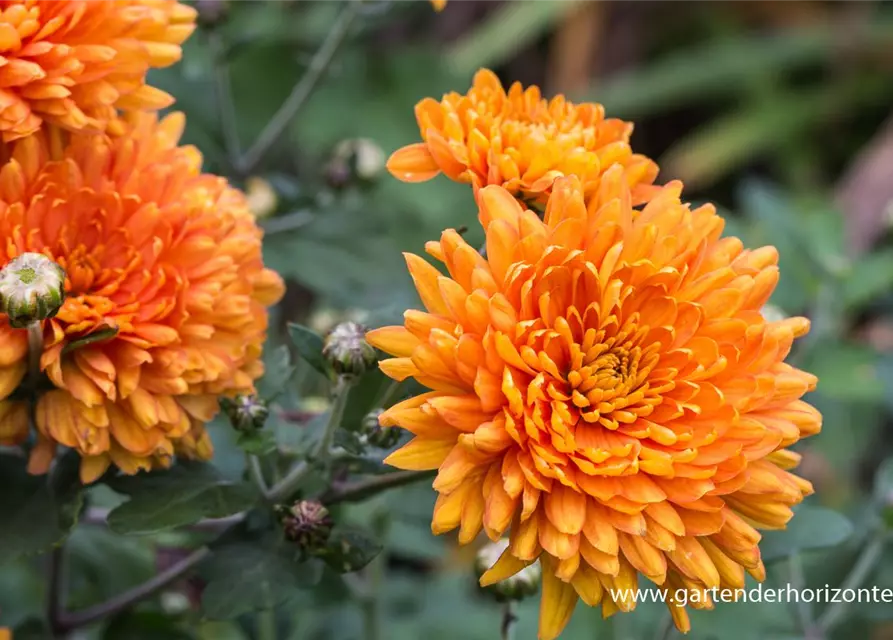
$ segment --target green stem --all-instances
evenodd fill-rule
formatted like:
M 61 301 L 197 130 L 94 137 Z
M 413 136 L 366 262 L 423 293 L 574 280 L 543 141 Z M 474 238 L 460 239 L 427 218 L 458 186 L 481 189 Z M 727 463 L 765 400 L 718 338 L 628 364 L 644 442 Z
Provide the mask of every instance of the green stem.
M 341 424 L 346 406 L 352 381 L 347 377 L 340 375 L 335 387 L 333 401 L 328 421 L 318 443 L 310 455 L 310 460 L 305 460 L 295 465 L 283 479 L 272 487 L 265 495 L 269 502 L 278 502 L 286 498 L 294 492 L 314 466 L 324 463 L 329 459 L 335 432 Z
M 416 482 L 421 480 L 433 478 L 437 473 L 433 471 L 400 471 L 374 477 L 365 480 L 342 484 L 331 488 L 321 496 L 320 501 L 328 505 L 344 502 L 359 502 L 384 491 Z
M 798 553 L 793 553 L 788 557 L 789 569 L 789 578 L 791 585 L 801 593 L 802 593 L 805 587 L 805 579 L 802 560 Z M 801 598 L 797 598 L 796 610 L 802 630 L 806 635 L 810 634 L 814 626 L 811 605 Z
M 76 612 L 59 612 L 54 625 L 57 631 L 63 633 L 87 626 L 127 609 L 157 593 L 169 585 L 181 579 L 201 562 L 211 554 L 210 550 L 206 547 L 202 547 L 177 563 L 149 580 L 102 603 Z
M 246 175 L 252 171 L 270 147 L 280 139 L 288 126 L 305 103 L 325 71 L 331 63 L 337 50 L 346 38 L 350 26 L 357 13 L 358 1 L 349 1 L 341 12 L 327 36 L 311 60 L 307 70 L 294 87 L 289 95 L 245 154 L 238 168 L 242 175 Z
M 876 534 L 862 551 L 855 564 L 841 586 L 841 593 L 848 589 L 856 589 L 868 578 L 872 571 L 876 569 L 878 562 L 882 555 L 886 539 L 886 533 L 882 530 Z M 835 625 L 840 621 L 848 605 L 841 600 L 832 603 L 819 618 L 816 626 L 825 634 L 832 630 Z
M 514 612 L 512 601 L 506 601 L 503 606 L 503 612 L 500 630 L 500 636 L 501 640 L 512 640 L 514 623 L 517 619 Z
M 232 91 L 229 68 L 226 58 L 225 46 L 219 30 L 213 28 L 208 35 L 208 42 L 214 62 L 214 74 L 218 112 L 225 147 L 230 164 L 235 168 L 241 155 L 241 148 L 238 131 L 238 121 Z
M 36 387 L 40 373 L 40 361 L 43 350 L 43 331 L 40 321 L 36 321 L 29 324 L 27 328 L 28 338 L 29 362 L 29 383 L 32 389 Z
M 264 496 L 269 490 L 265 479 L 263 473 L 260 460 L 256 455 L 251 454 L 247 454 L 246 459 L 247 465 L 253 481 L 261 492 Z
M 387 409 L 396 395 L 401 385 L 401 381 L 392 381 L 385 390 L 381 400 L 376 403 L 372 406 L 378 406 L 383 409 Z
M 277 640 L 277 630 L 275 614 L 275 609 L 271 604 L 271 600 L 269 590 L 269 585 L 266 581 L 261 584 L 264 600 L 264 608 L 260 609 L 256 612 L 256 640 Z
M 367 596 L 363 601 L 365 640 L 381 640 L 381 622 L 379 596 L 384 573 L 384 554 L 381 554 L 373 560 L 368 569 L 368 579 Z

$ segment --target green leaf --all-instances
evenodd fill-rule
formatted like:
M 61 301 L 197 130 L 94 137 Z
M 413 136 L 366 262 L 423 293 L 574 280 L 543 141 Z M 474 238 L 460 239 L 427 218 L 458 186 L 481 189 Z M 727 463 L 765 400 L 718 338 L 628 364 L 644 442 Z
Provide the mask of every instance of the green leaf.
M 328 377 L 330 374 L 329 367 L 322 354 L 323 346 L 323 340 L 321 336 L 305 326 L 295 323 L 289 323 L 288 328 L 289 335 L 293 343 L 301 357 L 318 372 Z
M 73 452 L 68 452 L 58 460 L 50 475 L 34 476 L 27 473 L 26 460 L 22 457 L 0 454 L 0 528 L 0 565 L 20 556 L 40 553 L 56 545 L 64 539 L 74 527 L 83 504 L 83 486 L 79 478 L 79 457 Z
M 879 370 L 880 360 L 879 355 L 871 349 L 859 344 L 831 341 L 823 341 L 814 343 L 804 359 L 803 369 L 817 376 L 819 380 L 817 391 L 826 397 L 838 400 L 864 402 L 881 402 L 885 396 L 885 388 Z
M 285 390 L 295 370 L 295 366 L 292 362 L 289 348 L 284 344 L 270 351 L 265 351 L 264 357 L 265 371 L 263 376 L 257 384 L 258 395 L 268 402 L 274 399 Z
M 808 506 L 799 507 L 785 530 L 764 532 L 760 546 L 762 558 L 765 562 L 787 557 L 797 552 L 806 550 L 833 547 L 847 540 L 853 532 L 853 526 L 849 519 L 837 512 L 827 508 Z
M 211 619 L 229 619 L 262 608 L 271 608 L 292 598 L 300 588 L 315 585 L 321 574 L 321 563 L 313 560 L 301 562 L 296 550 L 283 544 L 268 540 L 257 543 L 239 542 L 223 545 L 215 549 L 204 573 L 207 583 L 202 595 L 202 606 L 205 614 Z
M 893 249 L 885 249 L 880 251 L 863 256 L 853 263 L 851 271 L 843 283 L 843 303 L 849 309 L 857 309 L 870 303 L 893 289 Z
M 110 339 L 117 335 L 118 331 L 118 327 L 110 327 L 98 330 L 87 336 L 73 341 L 65 345 L 62 350 L 63 355 L 89 345 Z
M 478 26 L 457 42 L 448 54 L 447 63 L 460 73 L 470 74 L 480 67 L 492 68 L 507 60 L 546 33 L 580 2 L 561 0 L 552 0 L 547 2 L 506 3 L 495 10 Z
M 195 640 L 195 635 L 189 631 L 183 623 L 162 612 L 154 611 L 128 611 L 113 618 L 104 631 L 102 636 L 103 640 L 115 640 L 123 638 L 130 640 L 156 640 L 160 638 L 167 640 Z
M 382 551 L 383 545 L 367 533 L 358 530 L 345 528 L 334 530 L 327 543 L 326 549 L 318 555 L 334 570 L 340 573 L 348 573 L 357 571 L 365 567 Z
M 13 631 L 13 637 L 17 640 L 47 640 L 54 637 L 45 620 L 41 618 L 31 617 L 16 625 Z
M 69 593 L 67 605 L 70 610 L 77 610 L 109 599 L 133 586 L 151 578 L 156 572 L 155 552 L 145 540 L 117 535 L 104 527 L 94 526 L 80 526 L 75 529 L 66 541 L 67 569 L 68 575 L 80 577 Z M 90 496 L 90 505 L 95 504 Z
M 689 46 L 647 65 L 636 66 L 633 71 L 616 75 L 601 83 L 589 98 L 605 104 L 609 112 L 624 118 L 640 118 L 645 115 L 671 110 L 687 104 L 702 104 L 707 100 L 738 95 L 751 79 L 774 74 L 784 74 L 832 56 L 837 29 L 833 25 L 823 24 L 816 27 L 779 30 L 775 36 L 753 35 L 738 35 L 720 39 L 691 41 Z M 870 22 L 860 36 L 860 44 L 867 47 L 889 42 L 893 29 L 889 18 Z
M 240 432 L 235 443 L 246 452 L 258 456 L 264 456 L 269 454 L 276 450 L 277 444 L 275 437 L 270 431 L 255 431 L 251 432 Z
M 376 367 L 366 372 L 363 376 L 349 391 L 348 401 L 342 421 L 341 427 L 349 431 L 357 431 L 361 429 L 363 420 L 369 412 L 380 407 L 376 406 L 376 401 L 378 401 L 393 381 Z
M 182 462 L 168 470 L 139 475 L 114 478 L 109 484 L 116 492 L 127 494 L 131 499 L 111 511 L 108 518 L 109 528 L 118 533 L 138 535 L 154 533 L 191 525 L 205 518 L 221 518 L 247 510 L 255 505 L 259 497 L 254 486 L 246 483 L 234 483 L 223 478 L 211 465 Z

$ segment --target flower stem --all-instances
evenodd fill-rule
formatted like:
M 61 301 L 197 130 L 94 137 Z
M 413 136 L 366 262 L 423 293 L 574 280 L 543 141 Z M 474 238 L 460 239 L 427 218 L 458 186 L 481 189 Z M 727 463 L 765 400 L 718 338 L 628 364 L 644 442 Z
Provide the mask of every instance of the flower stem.
M 322 435 L 310 455 L 310 460 L 304 460 L 295 465 L 284 478 L 264 494 L 268 502 L 278 502 L 286 498 L 293 493 L 314 466 L 325 462 L 329 459 L 335 432 L 341 424 L 346 406 L 350 388 L 352 384 L 350 378 L 340 375 L 335 386 L 333 401 L 328 420 Z
M 327 505 L 345 502 L 358 502 L 389 489 L 413 483 L 422 480 L 435 477 L 435 471 L 401 471 L 373 477 L 369 479 L 335 486 L 321 496 L 320 501 Z
M 305 73 L 296 84 L 289 95 L 255 141 L 243 156 L 238 168 L 243 175 L 250 173 L 268 150 L 282 135 L 311 94 L 317 83 L 331 63 L 335 54 L 347 35 L 350 26 L 356 15 L 358 2 L 349 0 L 338 16 L 334 25 L 313 57 Z
M 28 336 L 29 370 L 28 369 L 29 383 L 32 389 L 36 388 L 40 372 L 40 361 L 43 350 L 43 331 L 40 321 L 36 321 L 29 324 L 27 328 Z
M 210 550 L 206 547 L 202 547 L 191 554 L 149 580 L 104 602 L 80 611 L 67 613 L 59 612 L 55 620 L 54 628 L 59 632 L 66 632 L 86 626 L 122 611 L 151 596 L 182 578 L 211 554 Z
M 254 482 L 262 494 L 266 494 L 268 490 L 267 484 L 264 478 L 260 460 L 256 455 L 251 454 L 247 454 L 246 459 L 249 471 Z
M 218 112 L 227 156 L 233 167 L 237 164 L 241 155 L 241 148 L 237 125 L 238 121 L 232 91 L 229 68 L 226 58 L 226 52 L 224 42 L 219 30 L 213 28 L 208 35 L 208 43 L 212 54 L 214 65 L 214 75 Z
M 788 560 L 789 566 L 789 579 L 791 583 L 798 591 L 802 592 L 805 587 L 805 579 L 802 560 L 801 556 L 795 552 L 789 556 Z M 805 602 L 805 600 L 798 598 L 796 609 L 802 631 L 808 635 L 814 627 L 810 603 Z
M 256 612 L 256 636 L 257 640 L 277 640 L 277 631 L 275 614 L 275 610 L 271 604 L 270 592 L 269 591 L 270 587 L 268 582 L 264 581 L 261 585 L 262 593 L 264 601 L 264 607 Z
M 503 612 L 500 630 L 500 636 L 501 640 L 511 640 L 513 635 L 513 629 L 514 623 L 517 619 L 513 609 L 513 601 L 506 601 L 503 606 Z
M 64 540 L 50 552 L 47 558 L 47 601 L 46 612 L 51 631 L 55 632 L 58 628 L 60 619 L 64 618 L 65 595 L 66 587 L 64 577 Z
M 886 533 L 883 529 L 877 532 L 864 548 L 841 586 L 841 593 L 848 589 L 856 589 L 868 578 L 872 571 L 876 569 L 878 561 L 882 555 L 886 540 Z M 833 603 L 818 619 L 817 624 L 818 628 L 825 634 L 832 630 L 841 619 L 847 608 L 847 603 L 840 600 Z

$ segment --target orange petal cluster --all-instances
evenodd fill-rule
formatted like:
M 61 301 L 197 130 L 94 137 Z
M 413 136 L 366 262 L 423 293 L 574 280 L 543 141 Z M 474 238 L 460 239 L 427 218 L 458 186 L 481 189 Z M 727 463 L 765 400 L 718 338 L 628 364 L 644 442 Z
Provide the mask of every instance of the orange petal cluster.
M 416 105 L 415 113 L 423 142 L 409 145 L 398 150 L 390 157 L 387 167 L 394 176 L 406 182 L 427 181 L 442 172 L 453 180 L 472 184 L 475 190 L 487 185 L 500 185 L 513 194 L 530 203 L 544 204 L 556 177 L 576 174 L 587 194 L 597 191 L 603 171 L 615 164 L 623 165 L 635 202 L 645 202 L 653 190 L 652 184 L 658 173 L 657 165 L 646 157 L 632 153 L 629 143 L 633 124 L 617 119 L 606 119 L 603 105 L 590 103 L 573 104 L 560 95 L 548 100 L 542 98 L 538 86 L 524 88 L 517 82 L 506 92 L 495 74 L 488 70 L 479 70 L 467 95 L 448 93 L 440 102 L 428 97 Z
M 689 630 L 687 610 L 671 598 L 678 588 L 699 593 L 687 600 L 693 607 L 711 607 L 709 588 L 743 588 L 746 573 L 763 580 L 758 529 L 782 529 L 812 485 L 788 471 L 800 460 L 788 447 L 820 430 L 821 414 L 800 398 L 815 387 L 817 378 L 784 363 L 794 340 L 809 331 L 804 317 L 769 322 L 760 312 L 778 282 L 777 253 L 771 246 L 747 251 L 737 237 L 721 237 L 723 221 L 708 204 L 693 210 L 680 202 L 681 184 L 673 182 L 657 190 L 647 205 L 636 209 L 621 165 L 605 171 L 596 192 L 584 201 L 584 185 L 574 176 L 556 180 L 543 217 L 523 207 L 506 188 L 490 185 L 479 192 L 480 221 L 486 232 L 486 258 L 451 229 L 426 248 L 449 271 L 447 277 L 420 257 L 407 255 L 408 267 L 426 310 L 405 312 L 405 325 L 370 331 L 368 342 L 396 357 L 381 362 L 382 371 L 396 380 L 413 378 L 432 391 L 399 403 L 381 415 L 381 425 L 407 428 L 416 437 L 386 460 L 401 469 L 438 470 L 432 529 L 437 534 L 458 528 L 461 543 L 471 542 L 482 529 L 494 541 L 508 533 L 510 546 L 482 579 L 483 585 L 502 580 L 539 559 L 544 570 L 539 637 L 558 637 L 580 598 L 607 616 L 636 607 L 631 593 L 642 576 L 670 593 L 669 607 L 678 629 Z
M 43 323 L 45 347 L 39 364 L 47 379 L 34 407 L 38 439 L 29 464 L 33 473 L 46 472 L 58 444 L 77 450 L 82 457 L 81 477 L 91 482 L 113 464 L 126 473 L 169 465 L 174 454 L 203 459 L 211 456 L 211 443 L 202 425 L 216 414 L 218 395 L 250 392 L 263 367 L 259 359 L 267 325 L 267 308 L 284 293 L 281 279 L 262 265 L 261 234 L 242 194 L 223 178 L 201 173 L 201 156 L 195 148 L 177 145 L 185 122 L 181 114 L 173 114 L 159 122 L 153 114 L 133 114 L 122 122 L 123 135 L 91 134 L 68 135 L 52 127 L 3 148 L 0 175 L 0 237 L 4 238 L 0 266 L 25 251 L 45 254 L 66 269 L 66 301 L 55 317 Z M 28 422 L 24 402 L 9 397 L 24 375 L 27 346 L 22 332 L 9 329 L 4 319 L 0 331 L 0 415 L 0 439 L 17 440 Z
M 74 131 L 102 131 L 115 118 L 117 110 L 154 110 L 169 106 L 174 100 L 168 94 L 144 83 L 148 69 L 169 66 L 181 58 L 180 44 L 194 31 L 196 10 L 173 0 L 5 0 L 0 3 L 0 132 L 5 143 L 34 133 L 46 122 Z

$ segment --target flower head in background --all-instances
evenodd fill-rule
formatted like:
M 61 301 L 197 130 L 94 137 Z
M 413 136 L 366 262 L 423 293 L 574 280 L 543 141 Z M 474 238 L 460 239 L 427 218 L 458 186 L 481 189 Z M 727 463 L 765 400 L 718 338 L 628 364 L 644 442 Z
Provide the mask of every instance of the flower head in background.
M 192 147 L 177 147 L 184 123 L 182 114 L 173 114 L 159 122 L 153 114 L 131 114 L 121 136 L 79 134 L 68 136 L 54 127 L 17 142 L 0 152 L 0 236 L 7 238 L 0 266 L 26 252 L 43 253 L 66 271 L 66 299 L 56 315 L 43 324 L 44 348 L 40 364 L 52 388 L 39 396 L 35 410 L 38 443 L 31 454 L 30 469 L 37 473 L 47 470 L 57 443 L 77 450 L 82 457 L 81 475 L 85 482 L 94 480 L 112 463 L 126 473 L 169 465 L 174 454 L 203 459 L 211 456 L 211 443 L 202 426 L 218 412 L 218 396 L 253 393 L 253 382 L 262 372 L 260 357 L 267 324 L 267 307 L 278 300 L 284 288 L 280 278 L 262 265 L 260 232 L 241 192 L 229 186 L 224 178 L 201 173 L 201 155 Z M 0 397 L 6 398 L 20 378 L 27 348 L 24 332 L 10 329 L 4 319 L 0 333 Z M 18 403 L 0 403 L 0 412 L 21 411 Z
M 414 254 L 406 259 L 426 311 L 407 310 L 404 326 L 372 330 L 368 342 L 394 356 L 380 366 L 393 379 L 414 378 L 432 391 L 397 404 L 381 415 L 382 425 L 399 425 L 417 436 L 386 460 L 404 469 L 438 469 L 432 530 L 438 534 L 459 527 L 459 541 L 469 543 L 483 529 L 493 541 L 509 533 L 508 549 L 482 578 L 482 585 L 500 581 L 539 560 L 543 568 L 540 638 L 556 638 L 567 622 L 578 600 L 601 606 L 604 616 L 636 607 L 631 591 L 642 576 L 668 590 L 699 591 L 687 600 L 693 607 L 710 607 L 709 587 L 742 588 L 746 573 L 763 580 L 758 528 L 782 529 L 812 485 L 789 472 L 800 458 L 787 447 L 820 430 L 821 414 L 799 398 L 815 386 L 815 377 L 784 363 L 794 339 L 808 332 L 804 317 L 768 322 L 760 312 L 778 281 L 777 254 L 772 246 L 747 251 L 735 237 L 721 238 L 723 223 L 710 205 L 693 210 L 680 202 L 681 184 L 663 186 L 642 210 L 634 209 L 622 166 L 610 167 L 586 206 L 577 177 L 556 180 L 542 220 L 499 185 L 479 191 L 480 220 L 486 232 L 486 258 L 450 229 L 427 250 L 446 265 L 448 277 Z M 689 629 L 688 615 L 680 603 L 668 605 L 678 628 Z
M 453 180 L 472 184 L 476 191 L 485 185 L 500 185 L 520 199 L 544 205 L 556 177 L 578 175 L 587 196 L 597 190 L 603 173 L 615 163 L 624 166 L 635 203 L 646 201 L 654 189 L 651 185 L 658 173 L 657 165 L 646 157 L 632 153 L 629 143 L 633 125 L 622 120 L 606 119 L 603 105 L 591 103 L 573 104 L 560 95 L 550 100 L 543 99 L 537 86 L 525 88 L 515 82 L 507 93 L 494 73 L 486 69 L 478 71 L 466 96 L 451 92 L 438 101 L 428 97 L 416 105 L 415 112 L 423 142 L 409 145 L 396 151 L 387 162 L 388 169 L 398 179 L 408 182 L 427 181 L 442 172 Z
M 194 31 L 195 10 L 174 0 L 21 0 L 3 2 L 0 17 L 0 131 L 4 143 L 35 133 L 44 121 L 72 131 L 102 132 L 116 117 L 118 110 L 156 110 L 173 104 L 171 95 L 145 84 L 148 69 L 169 66 L 181 58 L 180 44 Z
M 445 7 L 447 3 L 447 0 L 430 0 L 432 6 L 436 12 L 442 12 Z

